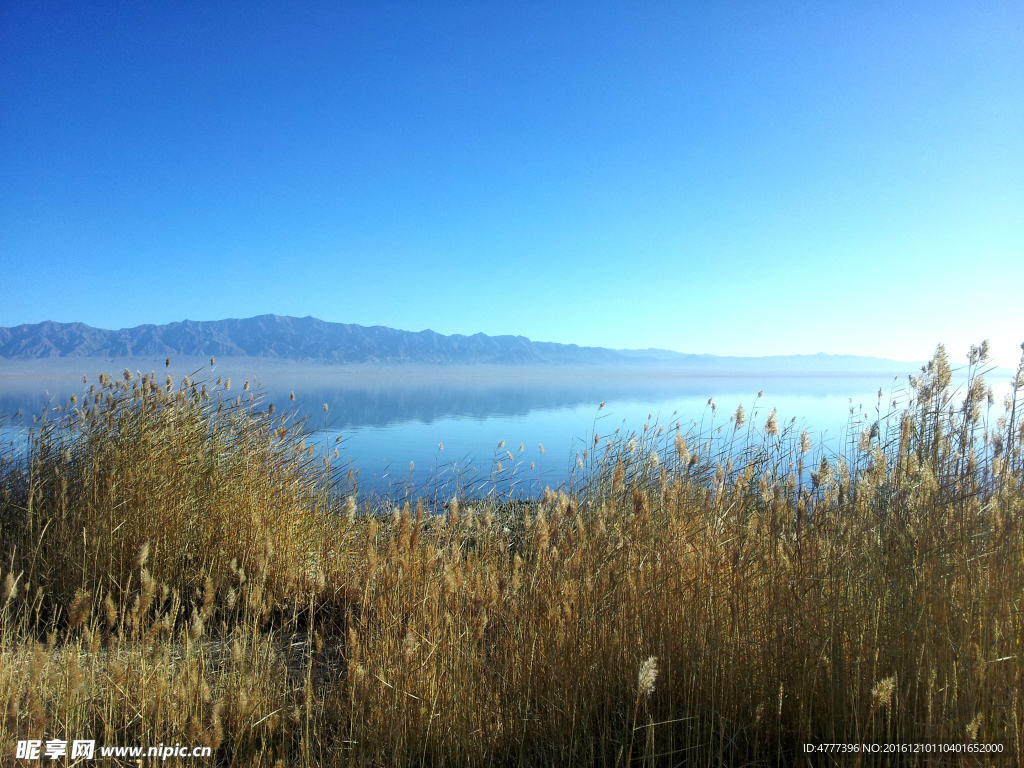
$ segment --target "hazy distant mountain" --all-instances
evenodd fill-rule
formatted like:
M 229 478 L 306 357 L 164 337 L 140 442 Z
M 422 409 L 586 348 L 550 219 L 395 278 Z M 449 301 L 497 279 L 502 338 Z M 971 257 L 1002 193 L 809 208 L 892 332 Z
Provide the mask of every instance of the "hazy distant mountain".
M 454 335 L 446 336 L 431 331 L 409 332 L 381 326 L 366 327 L 353 324 L 331 323 L 310 317 L 299 318 L 264 315 L 251 318 L 214 321 L 187 321 L 117 330 L 98 329 L 84 324 L 47 322 L 0 329 L 0 357 L 11 359 L 33 359 L 59 357 L 155 357 L 167 355 L 214 356 L 240 356 L 340 363 L 407 362 L 430 363 L 499 363 L 616 364 L 624 359 L 612 350 L 557 343 L 535 342 L 521 336 Z
M 112 358 L 186 356 L 244 357 L 329 363 L 529 364 L 576 365 L 668 365 L 703 369 L 738 368 L 803 372 L 908 370 L 914 366 L 880 358 L 822 355 L 748 358 L 735 358 L 679 353 L 661 349 L 619 350 L 535 341 L 522 336 L 442 335 L 432 331 L 410 332 L 379 326 L 331 323 L 310 317 L 300 318 L 265 315 L 250 318 L 213 321 L 187 321 L 117 330 L 98 329 L 81 323 L 47 322 L 0 328 L 0 359 L 29 360 L 60 358 Z

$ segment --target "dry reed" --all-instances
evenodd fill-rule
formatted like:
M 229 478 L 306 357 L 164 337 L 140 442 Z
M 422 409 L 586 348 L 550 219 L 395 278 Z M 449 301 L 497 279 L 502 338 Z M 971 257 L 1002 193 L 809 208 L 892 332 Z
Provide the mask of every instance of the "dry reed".
M 274 414 L 255 389 L 231 399 L 226 381 L 156 381 L 152 375 L 109 378 L 38 422 L 23 453 L 0 455 L 0 755 L 12 756 L 17 738 L 94 738 L 105 744 L 206 743 L 222 765 L 455 765 L 800 764 L 804 742 L 996 742 L 1019 761 L 1024 704 L 1020 595 L 1024 592 L 1023 366 L 997 416 L 982 377 L 987 347 L 972 348 L 963 396 L 957 395 L 945 349 L 911 383 L 903 409 L 889 403 L 839 457 L 827 454 L 790 426 L 737 409 L 731 429 L 699 431 L 648 424 L 641 433 L 589 440 L 570 485 L 531 502 L 496 493 L 361 509 L 351 479 L 309 445 L 302 424 Z

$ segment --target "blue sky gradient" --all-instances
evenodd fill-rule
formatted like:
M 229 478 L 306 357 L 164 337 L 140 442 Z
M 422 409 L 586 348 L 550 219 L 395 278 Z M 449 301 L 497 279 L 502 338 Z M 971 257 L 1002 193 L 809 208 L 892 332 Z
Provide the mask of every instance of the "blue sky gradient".
M 726 354 L 851 353 L 920 360 L 943 340 L 957 356 L 988 336 L 1002 364 L 1015 365 L 1024 329 L 1024 8 L 1020 2 L 856 3 L 585 3 L 479 4 L 49 3 L 0 3 L 0 325 L 74 319 L 105 328 L 273 313 L 446 333 L 522 334 L 538 340 Z

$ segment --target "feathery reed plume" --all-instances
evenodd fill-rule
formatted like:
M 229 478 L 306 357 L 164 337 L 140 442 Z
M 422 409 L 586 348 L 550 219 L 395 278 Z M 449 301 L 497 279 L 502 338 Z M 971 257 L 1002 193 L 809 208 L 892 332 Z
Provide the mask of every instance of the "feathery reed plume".
M 891 703 L 893 695 L 896 690 L 898 678 L 895 674 L 880 681 L 871 690 L 873 708 L 883 707 L 888 708 Z
M 612 490 L 619 490 L 622 486 L 625 479 L 625 467 L 621 459 L 619 459 L 614 468 L 612 483 Z
M 690 454 L 688 448 L 686 440 L 682 433 L 678 429 L 674 441 L 674 445 L 678 456 L 684 464 L 688 462 L 690 458 Z
M 103 601 L 103 612 L 108 630 L 113 630 L 118 620 L 118 611 L 109 593 L 107 593 Z
M 645 660 L 640 669 L 638 675 L 638 691 L 641 697 L 649 697 L 653 692 L 656 679 L 658 674 L 657 657 L 652 656 Z
M 861 432 L 858 441 L 858 446 L 859 450 L 865 453 L 870 453 L 872 445 L 872 431 L 870 427 L 865 427 Z
M 16 580 L 12 573 L 7 573 L 4 578 L 2 592 L 5 603 L 13 599 L 17 596 L 17 589 Z
M 89 614 L 91 603 L 91 595 L 87 591 L 79 589 L 76 593 L 68 609 L 68 629 L 73 630 L 82 625 L 87 619 Z
M 811 451 L 812 446 L 810 438 L 807 431 L 803 430 L 801 433 L 799 445 L 799 454 L 806 454 Z
M 349 525 L 353 524 L 355 520 L 357 512 L 357 505 L 355 495 L 349 495 L 346 499 L 344 509 L 345 517 Z
M 777 420 L 776 411 L 773 409 L 768 418 L 764 429 L 765 433 L 770 436 L 774 436 L 778 435 L 779 429 Z
M 969 740 L 973 741 L 977 740 L 978 734 L 982 721 L 982 713 L 979 711 L 972 720 L 966 727 L 966 734 Z
M 150 550 L 151 549 L 148 541 L 141 544 L 136 554 L 135 561 L 135 566 L 138 568 L 142 568 L 146 563 L 148 559 Z
M 459 500 L 456 498 L 449 502 L 449 524 L 454 526 L 459 524 Z

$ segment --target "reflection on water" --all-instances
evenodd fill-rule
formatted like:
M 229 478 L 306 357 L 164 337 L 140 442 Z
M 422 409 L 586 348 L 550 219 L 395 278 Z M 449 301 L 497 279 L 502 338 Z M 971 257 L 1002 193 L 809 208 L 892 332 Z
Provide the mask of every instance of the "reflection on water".
M 321 442 L 339 448 L 342 462 L 351 462 L 364 488 L 399 487 L 462 471 L 464 477 L 487 479 L 493 470 L 493 461 L 501 459 L 506 475 L 512 465 L 523 488 L 535 489 L 564 482 L 576 457 L 595 430 L 603 436 L 640 429 L 650 419 L 669 427 L 677 421 L 706 430 L 726 424 L 737 405 L 742 404 L 750 421 L 760 429 L 772 408 L 783 425 L 796 418 L 794 428 L 805 428 L 835 450 L 851 420 L 872 419 L 881 387 L 883 411 L 892 399 L 905 403 L 905 376 L 895 379 L 891 373 L 823 377 L 752 374 L 697 376 L 676 371 L 576 369 L 479 368 L 324 368 L 272 370 L 256 374 L 265 403 L 274 402 L 279 412 L 293 406 Z M 82 391 L 81 374 L 45 378 L 0 376 L 0 413 L 9 415 L 21 408 L 28 416 Z M 242 394 L 242 382 L 254 372 L 220 365 L 213 376 L 233 376 L 232 394 Z M 83 361 L 94 368 L 97 361 Z M 710 397 L 718 408 L 707 405 Z
M 794 428 L 807 428 L 833 450 L 838 448 L 852 417 L 857 423 L 875 412 L 879 380 L 867 378 L 840 382 L 775 379 L 768 385 L 759 380 L 712 380 L 682 384 L 677 388 L 648 387 L 639 381 L 635 389 L 593 392 L 581 387 L 576 399 L 546 400 L 538 393 L 527 399 L 531 405 L 514 412 L 475 411 L 472 415 L 450 415 L 430 421 L 414 419 L 395 423 L 367 424 L 346 428 L 330 427 L 322 432 L 330 443 L 338 433 L 343 436 L 344 453 L 376 483 L 396 485 L 423 483 L 429 476 L 449 474 L 456 469 L 486 480 L 493 471 L 493 461 L 501 460 L 507 468 L 510 452 L 523 487 L 534 490 L 566 481 L 579 453 L 589 446 L 596 431 L 602 438 L 641 430 L 645 423 L 664 425 L 670 431 L 678 420 L 685 432 L 689 426 L 702 435 L 727 424 L 736 406 L 743 403 L 749 422 L 760 429 L 773 408 L 784 425 L 795 419 Z M 758 387 L 766 388 L 762 397 L 757 396 Z M 408 461 L 415 462 L 410 475 Z M 710 408 L 709 399 L 718 407 Z

